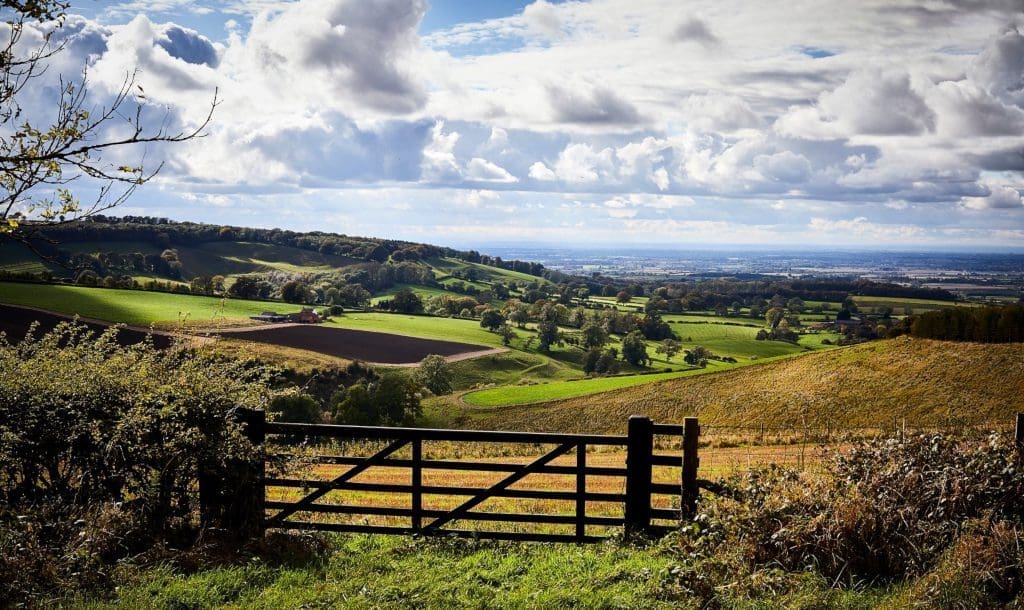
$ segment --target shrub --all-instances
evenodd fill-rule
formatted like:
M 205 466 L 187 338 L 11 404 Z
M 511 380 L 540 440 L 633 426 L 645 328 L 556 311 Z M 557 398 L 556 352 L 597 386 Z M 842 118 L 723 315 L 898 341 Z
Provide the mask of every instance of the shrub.
M 997 435 L 982 439 L 966 440 L 934 435 L 914 438 L 866 441 L 846 453 L 834 454 L 827 462 L 827 475 L 809 478 L 778 468 L 752 470 L 729 481 L 724 488 L 738 500 L 723 499 L 703 503 L 696 525 L 683 540 L 684 552 L 704 554 L 740 549 L 745 561 L 754 566 L 775 566 L 794 571 L 811 570 L 832 582 L 865 583 L 893 582 L 922 576 L 934 568 L 958 544 L 969 544 L 962 538 L 965 523 L 979 519 L 1020 533 L 1024 520 L 1024 474 L 1011 441 Z M 1021 583 L 1018 577 L 1000 576 L 999 582 Z
M 0 607 L 15 598 L 24 599 L 40 586 L 86 584 L 106 576 L 104 565 L 121 557 L 139 552 L 162 540 L 181 545 L 196 538 L 198 501 L 197 478 L 200 466 L 213 477 L 223 477 L 242 464 L 251 464 L 255 454 L 231 416 L 237 407 L 265 407 L 269 395 L 260 370 L 235 362 L 216 360 L 187 349 L 158 351 L 149 341 L 129 347 L 119 346 L 114 328 L 97 337 L 81 325 L 61 324 L 47 335 L 13 346 L 0 338 L 0 464 Z

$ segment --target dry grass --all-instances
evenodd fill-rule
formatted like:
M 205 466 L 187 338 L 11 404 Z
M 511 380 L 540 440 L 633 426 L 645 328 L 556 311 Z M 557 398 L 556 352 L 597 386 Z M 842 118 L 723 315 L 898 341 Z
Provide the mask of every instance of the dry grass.
M 1024 344 L 989 345 L 932 341 L 903 337 L 751 366 L 726 372 L 672 380 L 597 395 L 502 409 L 465 409 L 454 423 L 460 426 L 484 429 L 604 433 L 622 433 L 631 414 L 647 415 L 658 422 L 680 422 L 685 416 L 698 416 L 704 425 L 786 427 L 890 427 L 893 420 L 918 425 L 962 421 L 967 423 L 1009 421 L 1017 411 L 1024 411 Z
M 505 478 L 510 473 L 452 470 L 424 469 L 422 476 L 423 485 L 458 487 L 468 490 L 465 496 L 424 494 L 423 508 L 429 510 L 450 510 L 469 499 L 474 489 L 487 489 Z M 575 515 L 575 501 L 519 498 L 491 498 L 474 508 L 473 512 L 490 512 L 551 515 Z M 474 453 L 472 446 L 460 448 L 458 461 L 526 465 L 552 449 L 555 445 L 511 444 L 493 444 L 488 453 L 504 453 L 504 457 L 484 456 L 465 457 L 465 453 Z M 367 492 L 359 490 L 333 490 L 317 503 L 396 508 L 411 508 L 411 499 L 408 493 Z M 576 475 L 537 473 L 528 476 L 508 488 L 512 490 L 576 491 Z M 411 470 L 406 467 L 386 467 L 376 466 L 354 477 L 351 482 L 402 485 L 411 485 Z M 328 481 L 344 473 L 350 466 L 311 464 L 300 459 L 291 465 L 287 477 Z M 410 519 L 402 517 L 319 515 L 299 512 L 297 519 L 409 527 Z M 533 525 L 462 521 L 454 523 L 457 528 L 470 524 L 471 529 L 503 531 L 542 531 L 554 533 L 572 533 L 572 525 Z M 587 452 L 586 460 L 589 467 L 625 467 L 625 451 L 596 448 Z M 625 478 L 616 476 L 587 476 L 586 492 L 620 494 L 625 493 Z M 614 502 L 587 502 L 588 516 L 623 517 L 623 504 Z M 428 443 L 424 443 L 424 457 L 428 459 L 452 459 L 451 443 Z M 297 488 L 269 487 L 267 499 L 292 501 L 303 497 L 307 491 Z M 677 483 L 680 479 L 680 468 L 654 467 L 651 478 L 658 483 Z M 651 504 L 658 508 L 678 508 L 678 498 L 655 494 Z M 575 450 L 550 462 L 556 466 L 575 466 L 577 458 Z M 345 455 L 369 455 L 370 444 L 350 447 Z M 588 535 L 607 533 L 608 527 L 588 526 Z M 395 458 L 409 458 L 408 449 L 395 453 Z
M 773 445 L 702 449 L 699 477 L 709 479 L 723 477 L 741 468 L 772 463 L 794 467 L 811 468 L 821 457 L 820 447 L 809 445 Z M 503 443 L 468 443 L 426 442 L 423 455 L 427 459 L 450 459 L 478 463 L 527 464 L 553 449 L 554 445 Z M 457 487 L 469 490 L 465 496 L 424 494 L 423 508 L 429 510 L 451 510 L 471 497 L 472 490 L 492 487 L 509 473 L 453 470 L 425 469 L 422 475 L 423 485 Z M 344 448 L 311 448 L 298 452 L 280 476 L 309 480 L 328 481 L 345 473 L 351 466 L 316 463 L 314 455 L 368 456 L 383 445 L 375 443 L 353 443 Z M 490 498 L 474 508 L 473 512 L 488 512 L 551 515 L 575 515 L 575 502 L 568 500 L 505 498 Z M 333 490 L 318 500 L 317 504 L 410 509 L 410 494 L 355 490 Z M 292 520 L 410 527 L 410 519 L 405 517 L 358 515 L 336 515 L 300 512 Z M 508 488 L 513 490 L 576 491 L 576 475 L 539 473 L 529 475 Z M 453 524 L 457 528 L 496 531 L 540 531 L 550 533 L 572 534 L 573 525 L 506 524 L 465 520 Z M 374 466 L 353 478 L 351 482 L 397 485 L 411 485 L 411 470 L 406 467 Z M 591 447 L 586 457 L 588 467 L 625 468 L 626 453 L 622 448 Z M 625 478 L 616 476 L 587 476 L 586 492 L 625 494 Z M 615 502 L 587 502 L 587 516 L 623 517 L 623 504 Z M 313 489 L 268 487 L 267 499 L 279 501 L 298 501 Z M 678 484 L 682 474 L 678 467 L 655 466 L 652 470 L 653 483 Z M 656 508 L 677 509 L 680 503 L 677 495 L 654 494 L 651 505 Z M 655 454 L 680 456 L 678 442 L 663 442 L 655 447 Z M 557 466 L 575 466 L 577 458 L 575 450 L 551 462 Z M 607 535 L 611 528 L 600 526 L 587 526 L 588 535 Z M 410 458 L 408 448 L 395 453 L 394 458 Z M 277 509 L 268 511 L 268 516 L 275 514 Z

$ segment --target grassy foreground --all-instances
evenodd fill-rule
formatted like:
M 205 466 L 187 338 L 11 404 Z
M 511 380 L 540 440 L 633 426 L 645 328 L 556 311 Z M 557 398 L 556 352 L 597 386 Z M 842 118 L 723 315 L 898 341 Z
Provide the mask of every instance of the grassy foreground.
M 69 607 L 94 609 L 115 608 L 175 609 L 180 608 L 472 608 L 677 608 L 700 607 L 700 600 L 674 589 L 676 561 L 666 544 L 643 547 L 614 543 L 591 545 L 497 543 L 454 540 L 416 540 L 404 537 L 353 535 L 330 538 L 331 552 L 324 557 L 242 557 L 232 565 L 191 572 L 166 566 L 138 571 L 124 570 L 118 590 L 109 598 L 79 597 L 63 601 Z M 824 580 L 807 575 L 800 589 L 776 601 L 806 607 L 871 607 L 884 596 L 880 591 L 853 592 L 830 589 Z

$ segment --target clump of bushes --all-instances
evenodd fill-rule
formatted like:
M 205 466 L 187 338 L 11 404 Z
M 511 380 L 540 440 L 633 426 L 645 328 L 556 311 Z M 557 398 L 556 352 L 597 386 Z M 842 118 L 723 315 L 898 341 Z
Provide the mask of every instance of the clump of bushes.
M 221 480 L 257 458 L 232 414 L 240 407 L 264 408 L 270 395 L 262 370 L 252 365 L 208 357 L 190 349 L 157 350 L 149 341 L 127 347 L 118 344 L 115 328 L 96 337 L 82 325 L 62 324 L 47 335 L 12 345 L 0 334 L 0 497 L 0 607 L 48 588 L 57 590 L 104 584 L 115 561 L 165 543 L 180 549 L 196 541 L 199 531 L 199 472 Z
M 716 603 L 739 595 L 752 597 L 782 595 L 805 586 L 809 578 L 818 590 L 908 583 L 903 602 L 958 607 L 985 607 L 1005 604 L 1021 595 L 1024 576 L 1024 467 L 1011 441 L 1000 435 L 965 440 L 936 434 L 909 438 L 866 441 L 851 450 L 829 457 L 824 475 L 804 475 L 777 467 L 751 470 L 722 483 L 727 497 L 712 498 L 705 494 L 696 521 L 683 527 L 674 549 L 682 563 L 664 576 L 663 590 Z M 721 584 L 733 583 L 727 592 Z

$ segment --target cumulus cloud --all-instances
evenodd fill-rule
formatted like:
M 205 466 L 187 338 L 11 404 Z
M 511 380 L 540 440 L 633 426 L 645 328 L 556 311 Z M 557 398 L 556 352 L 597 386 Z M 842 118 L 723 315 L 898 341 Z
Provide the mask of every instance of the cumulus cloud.
M 1003 32 L 996 36 L 972 62 L 970 74 L 973 79 L 995 97 L 1006 102 L 1019 106 L 1024 106 L 1024 35 L 1015 28 L 1006 28 Z
M 1006 186 L 995 186 L 990 189 L 989 195 L 978 197 L 964 197 L 961 201 L 961 205 L 965 208 L 974 210 L 997 209 L 1018 209 L 1024 206 L 1024 200 L 1020 191 L 1014 188 Z
M 754 165 L 763 175 L 772 180 L 789 183 L 797 183 L 805 181 L 811 173 L 811 164 L 804 156 L 785 150 L 771 155 L 759 155 L 754 158 Z
M 590 183 L 611 178 L 614 170 L 614 152 L 610 147 L 598 150 L 585 143 L 569 144 L 560 154 L 554 168 L 554 172 L 559 179 L 571 183 Z
M 421 108 L 427 97 L 422 85 L 405 63 L 418 44 L 416 29 L 426 9 L 426 0 L 387 0 L 380 2 L 362 2 L 358 0 L 335 0 L 327 2 L 305 0 L 286 7 L 278 13 L 264 13 L 255 20 L 247 42 L 254 60 L 274 76 L 290 70 L 306 78 L 320 78 L 336 93 L 363 107 L 388 113 L 405 114 Z
M 985 11 L 946 1 L 939 20 L 836 2 L 823 6 L 834 18 L 804 24 L 794 9 L 772 5 L 733 5 L 697 0 L 673 19 L 663 3 L 534 2 L 517 14 L 417 35 L 426 0 L 301 0 L 285 3 L 208 4 L 215 18 L 246 15 L 215 41 L 178 24 L 157 21 L 198 8 L 187 0 L 153 0 L 139 10 L 170 6 L 174 12 L 118 13 L 102 24 L 72 15 L 54 37 L 66 45 L 48 76 L 80 74 L 86 64 L 97 105 L 136 67 L 158 124 L 166 107 L 171 127 L 204 115 L 216 86 L 222 99 L 206 139 L 172 149 L 159 179 L 164 193 L 177 192 L 169 183 L 212 192 L 295 193 L 311 188 L 334 189 L 323 201 L 348 201 L 337 186 L 385 189 L 407 182 L 409 189 L 393 198 L 396 206 L 450 188 L 450 206 L 486 205 L 489 196 L 460 188 L 501 190 L 501 205 L 514 211 L 545 202 L 548 216 L 570 199 L 620 215 L 597 214 L 612 227 L 667 227 L 658 214 L 687 227 L 750 224 L 758 214 L 801 233 L 816 219 L 815 229 L 892 240 L 906 223 L 954 224 L 964 218 L 979 227 L 1020 209 L 1020 186 L 1010 175 L 1024 170 L 1024 43 L 1015 0 L 985 4 Z M 25 105 L 26 114 L 50 108 L 41 89 Z M 586 221 L 565 213 L 565 227 Z M 231 198 L 236 210 L 245 209 L 244 198 Z M 24 39 L 39 40 L 30 27 Z M 624 207 L 602 205 L 618 198 Z
M 547 91 L 552 110 L 553 119 L 558 122 L 597 125 L 631 125 L 641 121 L 637 108 L 606 87 L 581 85 L 563 86 L 553 84 L 548 86 Z
M 461 178 L 461 172 L 459 168 L 459 164 L 453 151 L 460 137 L 459 132 L 444 133 L 444 122 L 440 121 L 433 127 L 431 141 L 423 150 L 422 177 L 429 181 L 444 181 L 449 180 L 456 181 Z
M 698 18 L 691 16 L 678 25 L 674 30 L 672 34 L 672 39 L 678 42 L 695 42 L 706 47 L 712 47 L 717 46 L 720 42 L 719 38 L 715 35 L 707 24 Z
M 547 38 L 558 38 L 562 33 L 562 23 L 553 5 L 545 0 L 537 0 L 523 8 L 523 17 L 533 32 Z
M 511 183 L 518 182 L 517 178 L 511 174 L 505 169 L 489 161 L 478 157 L 473 157 L 467 165 L 467 170 L 465 176 L 468 180 L 482 182 Z
M 688 124 L 696 130 L 706 132 L 733 132 L 743 129 L 762 127 L 763 121 L 745 100 L 735 95 L 729 95 L 719 92 L 710 92 L 703 95 L 693 95 L 686 98 L 682 103 L 682 107 L 688 115 Z
M 191 30 L 174 25 L 164 27 L 162 38 L 154 41 L 171 56 L 192 64 L 202 64 L 216 69 L 219 60 L 218 51 L 208 39 Z
M 918 135 L 935 130 L 936 115 L 912 85 L 909 74 L 900 70 L 867 68 L 853 72 L 842 85 L 821 95 L 815 107 L 794 107 L 775 123 L 776 130 L 785 136 L 814 138 L 831 137 L 848 137 L 858 135 Z
M 536 180 L 543 181 L 553 181 L 557 179 L 557 175 L 544 163 L 540 161 L 537 161 L 530 166 L 528 176 Z

